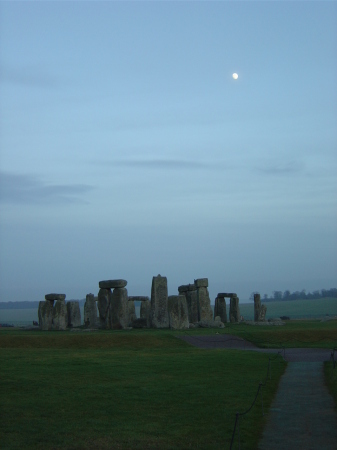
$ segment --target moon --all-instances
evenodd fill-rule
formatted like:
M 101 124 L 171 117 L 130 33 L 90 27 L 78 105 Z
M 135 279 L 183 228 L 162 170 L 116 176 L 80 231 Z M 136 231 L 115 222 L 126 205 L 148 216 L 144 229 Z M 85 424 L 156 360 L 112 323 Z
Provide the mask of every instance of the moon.
M 238 74 L 237 73 L 233 73 L 232 78 L 233 76 L 233 79 L 237 80 L 238 78 Z

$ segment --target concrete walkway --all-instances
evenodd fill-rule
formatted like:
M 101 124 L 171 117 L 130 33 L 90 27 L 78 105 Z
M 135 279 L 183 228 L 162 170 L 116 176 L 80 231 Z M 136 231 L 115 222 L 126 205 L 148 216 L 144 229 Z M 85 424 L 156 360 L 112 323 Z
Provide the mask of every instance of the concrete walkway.
M 324 383 L 323 366 L 322 362 L 289 362 L 285 373 L 281 378 L 276 397 L 268 414 L 267 423 L 258 447 L 259 450 L 302 450 L 337 450 L 337 417 L 334 408 L 334 402 Z

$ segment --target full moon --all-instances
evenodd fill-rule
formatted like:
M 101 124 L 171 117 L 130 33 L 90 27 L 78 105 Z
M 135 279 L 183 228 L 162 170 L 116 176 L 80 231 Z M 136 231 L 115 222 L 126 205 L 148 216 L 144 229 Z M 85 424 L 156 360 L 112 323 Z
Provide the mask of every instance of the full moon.
M 233 79 L 236 79 L 234 80 L 238 79 L 238 74 L 237 73 L 233 73 L 233 76 L 232 74 Z

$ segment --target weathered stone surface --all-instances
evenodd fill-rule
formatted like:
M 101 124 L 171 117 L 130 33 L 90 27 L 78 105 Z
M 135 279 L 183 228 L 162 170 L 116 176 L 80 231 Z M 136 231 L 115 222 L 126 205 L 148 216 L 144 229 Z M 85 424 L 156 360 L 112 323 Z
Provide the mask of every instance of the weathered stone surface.
M 182 285 L 178 287 L 178 292 L 180 293 L 187 292 L 189 287 L 189 285 Z
M 189 329 L 189 321 L 187 304 L 185 296 L 181 295 L 176 296 L 168 296 L 168 304 L 169 318 L 170 328 L 175 329 Z
M 191 323 L 195 323 L 199 321 L 200 319 L 199 314 L 198 303 L 198 299 L 197 290 L 195 289 L 193 290 L 189 290 L 185 293 L 187 304 L 188 309 L 189 321 Z
M 259 312 L 261 307 L 260 294 L 254 294 L 254 321 L 256 321 L 256 323 L 259 319 Z
M 199 320 L 204 320 L 209 321 L 213 320 L 213 312 L 210 304 L 210 300 L 209 293 L 207 287 L 198 287 L 197 292 L 197 297 L 199 313 Z
M 102 289 L 108 289 L 123 288 L 127 285 L 127 281 L 122 279 L 117 279 L 113 280 L 104 280 L 99 282 L 99 288 Z
M 188 286 L 188 290 L 191 291 L 196 291 L 197 289 L 196 285 L 193 283 L 194 284 L 189 284 Z
M 97 305 L 99 313 L 99 319 L 100 327 L 104 329 L 110 329 L 111 327 L 110 312 L 110 305 L 112 294 L 111 290 L 109 289 L 103 289 L 103 288 L 99 290 L 98 294 Z
M 97 312 L 96 297 L 92 294 L 87 294 L 86 296 L 86 300 L 84 306 L 84 324 L 89 328 L 96 328 L 99 324 L 99 320 L 97 316 Z
M 52 328 L 53 314 L 53 303 L 49 301 L 40 301 L 38 311 L 39 325 L 42 330 L 51 330 Z
M 194 283 L 197 288 L 203 287 L 207 288 L 208 286 L 208 278 L 200 278 L 202 279 L 198 279 L 194 280 Z
M 151 323 L 153 328 L 169 328 L 168 300 L 167 278 L 159 275 L 155 277 L 154 276 L 152 281 L 151 298 Z
M 64 301 L 66 297 L 66 295 L 64 294 L 60 294 L 52 293 L 50 294 L 46 294 L 45 296 L 45 300 L 52 301 L 59 300 Z
M 224 323 L 219 320 L 202 320 L 198 322 L 198 326 L 202 328 L 225 328 Z
M 132 326 L 132 322 L 137 319 L 134 301 L 130 300 L 130 297 L 129 297 L 127 302 L 128 316 L 128 326 Z
M 128 302 L 128 293 L 126 288 L 115 288 L 112 293 L 110 304 L 110 311 L 111 323 L 110 328 L 116 329 L 127 328 L 129 325 L 129 314 L 128 303 L 132 304 L 132 302 Z
M 230 298 L 237 297 L 237 294 L 235 293 L 218 293 L 217 296 L 219 298 Z
M 148 301 L 151 299 L 147 296 L 129 296 L 129 301 L 138 301 L 142 302 L 144 301 Z
M 68 325 L 68 315 L 67 308 L 66 304 L 64 300 L 57 300 L 54 305 L 53 310 L 53 329 L 56 330 L 66 330 L 66 329 Z
M 239 298 L 237 297 L 231 297 L 230 300 L 230 312 L 229 310 L 230 322 L 232 323 L 236 323 L 240 321 L 240 315 L 239 302 Z
M 151 303 L 148 299 L 148 301 L 142 301 L 140 308 L 140 319 L 145 320 L 146 322 L 146 326 L 147 328 L 151 328 L 151 315 L 152 311 L 151 307 Z
M 214 317 L 218 316 L 220 317 L 222 322 L 225 323 L 227 323 L 227 318 L 226 305 L 225 298 L 221 297 L 217 297 L 215 300 L 214 313 Z
M 81 316 L 79 304 L 79 301 L 68 301 L 66 305 L 67 305 L 68 323 L 68 327 L 77 327 L 81 326 Z

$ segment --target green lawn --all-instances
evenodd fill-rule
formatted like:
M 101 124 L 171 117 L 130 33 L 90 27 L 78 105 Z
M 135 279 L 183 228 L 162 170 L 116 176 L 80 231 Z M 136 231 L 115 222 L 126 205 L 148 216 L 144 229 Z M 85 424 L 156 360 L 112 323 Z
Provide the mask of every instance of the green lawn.
M 247 410 L 254 398 L 260 381 L 265 379 L 268 365 L 268 355 L 230 350 L 199 350 L 176 338 L 175 333 L 168 330 L 109 331 L 92 333 L 48 332 L 12 330 L 0 330 L 0 400 L 0 448 L 5 449 L 182 449 L 190 448 L 211 449 L 229 448 L 236 412 Z M 261 398 L 240 423 L 241 447 L 247 449 L 255 449 L 265 420 L 261 413 Z M 272 399 L 286 364 L 279 358 L 272 362 L 272 376 L 263 392 L 263 403 L 266 411 Z

